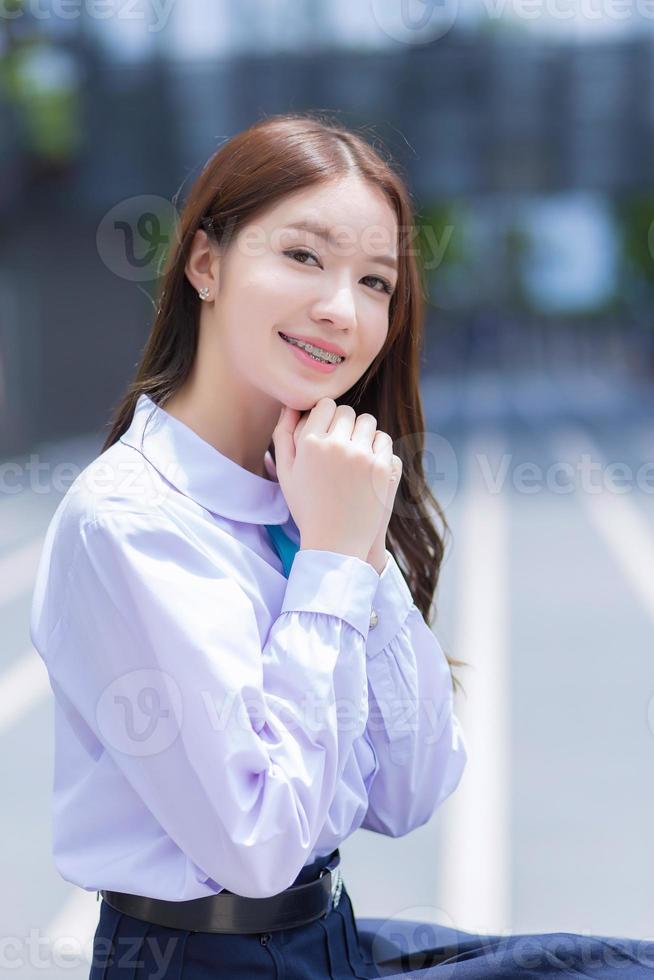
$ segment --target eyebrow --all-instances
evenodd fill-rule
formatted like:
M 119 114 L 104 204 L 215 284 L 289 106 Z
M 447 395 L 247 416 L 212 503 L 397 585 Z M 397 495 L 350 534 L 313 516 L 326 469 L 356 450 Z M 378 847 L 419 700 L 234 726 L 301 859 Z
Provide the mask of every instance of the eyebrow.
M 327 226 L 313 221 L 309 219 L 304 219 L 299 221 L 295 221 L 285 227 L 285 230 L 303 230 L 308 231 L 326 240 L 333 245 L 337 245 L 337 239 Z M 368 256 L 371 260 L 384 265 L 392 269 L 397 270 L 397 263 L 396 259 L 390 256 L 381 254 Z

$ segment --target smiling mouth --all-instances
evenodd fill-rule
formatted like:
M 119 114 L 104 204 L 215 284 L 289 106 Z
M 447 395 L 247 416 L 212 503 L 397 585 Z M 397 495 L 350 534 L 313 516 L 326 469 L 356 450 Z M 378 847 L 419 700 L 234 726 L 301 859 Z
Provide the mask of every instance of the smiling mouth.
M 285 335 L 281 332 L 279 332 L 280 337 L 285 341 L 292 346 L 296 346 L 313 359 L 320 363 L 331 364 L 341 364 L 345 359 L 343 356 L 337 355 L 331 352 L 325 351 L 314 345 L 308 344 Z

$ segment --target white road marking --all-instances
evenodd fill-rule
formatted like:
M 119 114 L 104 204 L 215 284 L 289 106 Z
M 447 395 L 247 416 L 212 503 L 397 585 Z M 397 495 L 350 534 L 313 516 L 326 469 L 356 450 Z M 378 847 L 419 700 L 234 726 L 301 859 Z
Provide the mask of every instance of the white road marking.
M 11 551 L 7 554 L 0 558 L 0 608 L 21 597 L 24 593 L 33 591 L 39 559 L 42 551 L 44 540 L 44 536 L 39 536 L 32 541 Z
M 72 894 L 57 916 L 46 926 L 45 933 L 49 943 L 55 965 L 64 965 L 68 969 L 81 963 L 90 966 L 93 955 L 93 940 L 98 923 L 101 904 L 97 899 L 96 893 L 72 886 Z
M 613 483 L 612 474 L 605 456 L 587 432 L 578 427 L 566 426 L 553 433 L 550 441 L 557 458 L 573 464 L 576 473 L 569 478 L 575 481 L 577 496 L 598 533 L 619 565 L 652 620 L 654 620 L 654 532 L 650 523 L 632 500 L 633 494 L 641 493 L 635 482 L 619 478 L 618 483 Z M 588 456 L 594 469 L 586 478 L 581 472 L 582 454 Z M 619 487 L 630 487 L 627 493 Z M 612 458 L 611 463 L 620 461 Z
M 31 648 L 0 675 L 0 734 L 4 734 L 10 727 L 20 721 L 21 717 L 43 700 L 51 691 L 47 669 L 35 649 Z
M 457 691 L 454 708 L 461 722 L 468 750 L 468 762 L 460 783 L 444 812 L 445 836 L 441 906 L 446 910 L 456 928 L 481 934 L 510 932 L 508 812 L 511 791 L 508 772 L 509 737 L 508 724 L 509 697 L 508 646 L 508 510 L 506 494 L 489 487 L 486 472 L 496 473 L 505 447 L 501 435 L 494 431 L 478 434 L 466 448 L 464 495 L 458 526 L 453 528 L 454 546 L 459 548 L 454 636 L 450 654 L 472 666 L 457 670 L 466 694 Z

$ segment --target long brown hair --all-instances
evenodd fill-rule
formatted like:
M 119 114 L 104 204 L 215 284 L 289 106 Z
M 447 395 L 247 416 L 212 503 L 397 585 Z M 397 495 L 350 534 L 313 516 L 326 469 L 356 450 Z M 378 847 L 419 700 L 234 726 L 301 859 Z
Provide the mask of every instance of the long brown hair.
M 423 470 L 424 420 L 419 384 L 426 293 L 423 275 L 412 246 L 415 232 L 414 212 L 409 193 L 399 171 L 362 137 L 320 112 L 297 112 L 267 117 L 233 136 L 213 154 L 192 186 L 180 217 L 177 241 L 167 255 L 154 322 L 136 376 L 115 411 L 102 452 L 112 446 L 129 427 L 138 398 L 143 392 L 162 407 L 188 377 L 197 350 L 200 298 L 184 273 L 196 231 L 203 227 L 226 248 L 242 226 L 292 192 L 354 173 L 384 193 L 395 214 L 398 226 L 398 281 L 389 306 L 389 331 L 383 348 L 360 380 L 335 401 L 376 417 L 378 428 L 388 433 L 394 441 L 393 451 L 402 459 L 403 471 L 388 529 L 387 547 L 400 566 L 418 609 L 429 624 L 449 526 L 427 483 Z M 458 684 L 451 667 L 463 663 L 447 656 L 455 690 Z

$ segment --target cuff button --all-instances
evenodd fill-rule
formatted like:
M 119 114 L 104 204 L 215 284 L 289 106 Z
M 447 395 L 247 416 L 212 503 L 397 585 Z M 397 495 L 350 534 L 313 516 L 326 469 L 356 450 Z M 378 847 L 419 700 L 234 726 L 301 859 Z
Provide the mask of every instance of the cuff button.
M 371 613 L 369 625 L 369 629 L 373 628 L 377 625 L 378 621 L 378 616 L 374 608 Z

